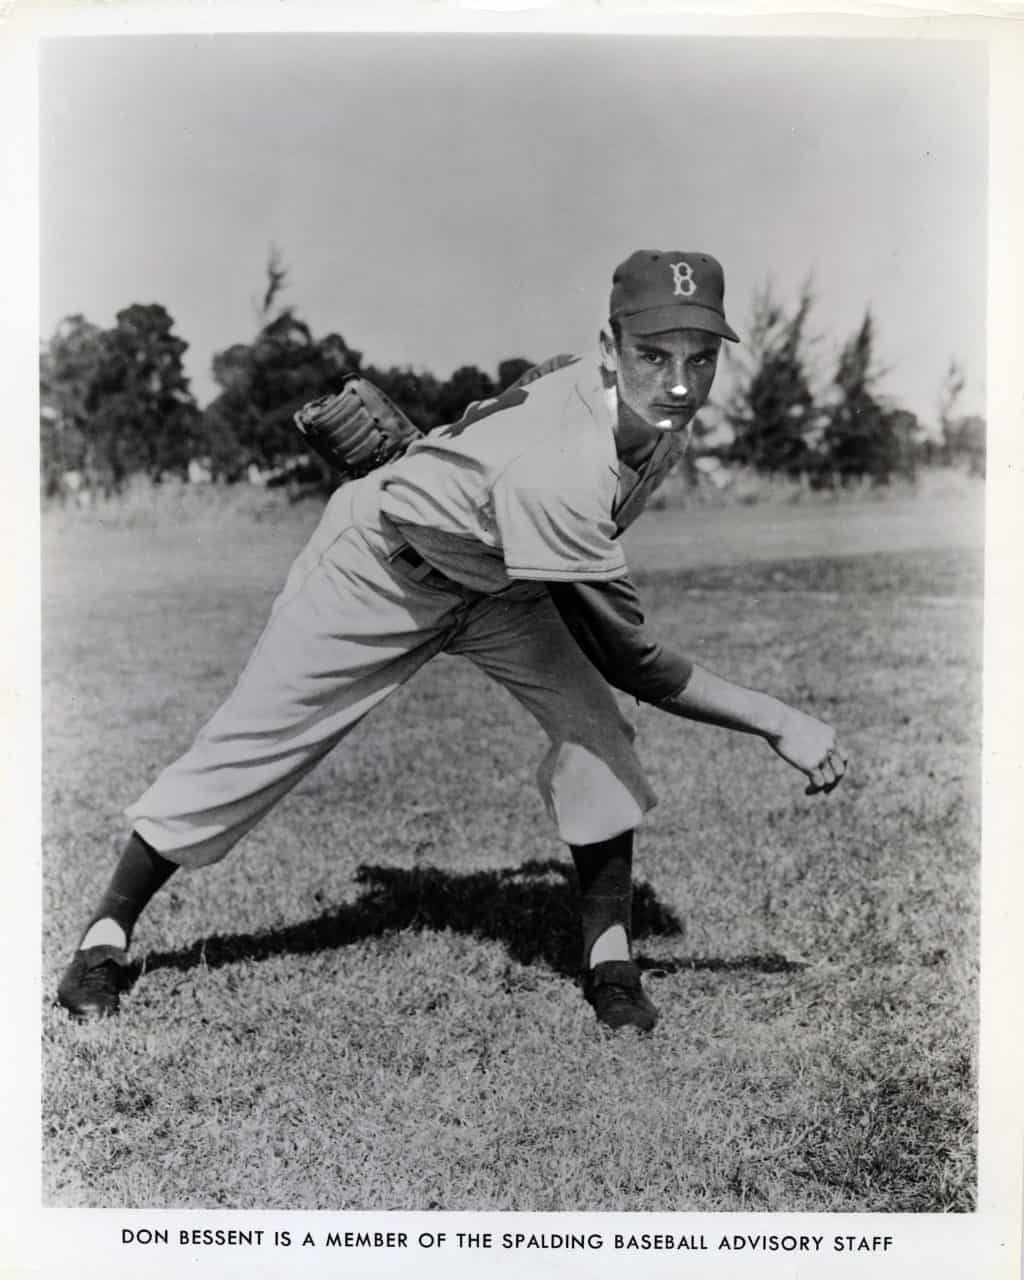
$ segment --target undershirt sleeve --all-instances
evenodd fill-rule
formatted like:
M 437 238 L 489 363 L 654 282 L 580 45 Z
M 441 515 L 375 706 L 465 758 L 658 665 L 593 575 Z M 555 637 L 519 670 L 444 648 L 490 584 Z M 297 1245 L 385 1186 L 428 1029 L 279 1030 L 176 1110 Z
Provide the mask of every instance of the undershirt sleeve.
M 547 582 L 548 591 L 563 620 L 585 655 L 613 687 L 644 702 L 657 703 L 682 691 L 688 683 L 693 669 L 693 661 L 658 643 L 647 632 L 643 613 L 632 581 L 626 576 L 612 581 L 594 582 Z

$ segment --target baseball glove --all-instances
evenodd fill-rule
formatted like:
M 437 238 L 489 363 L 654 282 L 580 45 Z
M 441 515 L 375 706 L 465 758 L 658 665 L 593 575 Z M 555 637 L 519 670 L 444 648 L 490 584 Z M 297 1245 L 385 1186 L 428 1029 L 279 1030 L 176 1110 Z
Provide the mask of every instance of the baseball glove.
M 346 375 L 340 390 L 307 403 L 294 414 L 294 421 L 311 449 L 345 480 L 359 478 L 401 455 L 422 432 L 379 388 L 359 374 Z

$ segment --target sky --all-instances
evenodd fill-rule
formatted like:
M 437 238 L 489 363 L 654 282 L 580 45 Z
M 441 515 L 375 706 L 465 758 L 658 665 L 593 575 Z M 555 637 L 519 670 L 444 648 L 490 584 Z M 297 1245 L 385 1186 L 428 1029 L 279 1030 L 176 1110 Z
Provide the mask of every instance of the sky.
M 46 42 L 40 77 L 41 329 L 46 337 L 64 315 L 79 313 L 104 326 L 130 303 L 162 302 L 188 344 L 187 369 L 200 404 L 217 392 L 209 371 L 212 353 L 253 337 L 269 247 L 276 244 L 290 272 L 284 298 L 319 336 L 335 330 L 374 364 L 409 364 L 444 377 L 467 362 L 493 372 L 503 358 L 585 349 L 595 340 L 615 265 L 637 247 L 708 251 L 725 264 L 728 319 L 743 337 L 755 291 L 767 284 L 790 306 L 809 275 L 815 291 L 813 361 L 822 382 L 869 305 L 877 325 L 882 392 L 932 422 L 945 372 L 953 356 L 967 368 L 962 411 L 984 412 L 986 269 L 986 66 L 983 46 L 959 41 L 696 37 L 683 35 L 368 35 L 332 34 L 91 37 Z

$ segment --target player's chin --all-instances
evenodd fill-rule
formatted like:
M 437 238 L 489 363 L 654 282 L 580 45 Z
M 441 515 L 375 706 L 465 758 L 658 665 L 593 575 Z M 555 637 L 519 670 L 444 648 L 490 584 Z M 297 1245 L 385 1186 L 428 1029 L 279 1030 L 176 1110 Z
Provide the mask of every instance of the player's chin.
M 655 429 L 667 433 L 680 433 L 685 432 L 693 418 L 693 413 L 667 412 L 663 410 L 655 410 L 648 420 L 649 424 Z

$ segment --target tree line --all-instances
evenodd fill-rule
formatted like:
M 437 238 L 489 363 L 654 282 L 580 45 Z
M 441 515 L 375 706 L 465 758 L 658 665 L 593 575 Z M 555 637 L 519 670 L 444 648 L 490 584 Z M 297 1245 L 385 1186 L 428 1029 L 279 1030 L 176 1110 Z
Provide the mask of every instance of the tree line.
M 461 366 L 446 381 L 408 366 L 376 367 L 334 331 L 318 338 L 292 307 L 276 305 L 286 274 L 272 254 L 254 337 L 215 354 L 211 370 L 219 392 L 205 408 L 198 407 L 182 365 L 187 343 L 175 333 L 173 318 L 161 304 L 134 304 L 119 312 L 111 329 L 97 327 L 80 314 L 66 317 L 42 345 L 40 361 L 42 488 L 48 497 L 62 492 L 71 474 L 85 487 L 110 495 L 139 473 L 156 483 L 169 476 L 187 477 L 198 464 L 204 478 L 230 484 L 253 474 L 281 478 L 306 468 L 306 478 L 329 488 L 333 482 L 322 463 L 306 456 L 291 417 L 303 403 L 336 390 L 345 374 L 359 371 L 376 383 L 425 431 L 458 418 L 470 403 L 499 394 L 534 363 L 523 356 L 500 361 L 494 376 L 472 365 Z M 953 360 L 939 396 L 937 432 L 925 430 L 915 416 L 878 391 L 883 372 L 876 363 L 876 326 L 869 310 L 842 349 L 835 369 L 824 379 L 816 375 L 810 320 L 814 299 L 809 284 L 789 311 L 765 288 L 757 296 L 742 356 L 732 356 L 732 392 L 712 410 L 719 429 L 695 433 L 699 449 L 727 463 L 788 476 L 807 476 L 816 485 L 833 486 L 868 477 L 879 483 L 914 474 L 921 464 L 966 465 L 975 475 L 984 473 L 984 420 L 956 412 L 965 381 L 961 367 Z
M 819 486 L 840 485 L 867 477 L 884 484 L 896 477 L 912 478 L 920 465 L 961 465 L 975 475 L 985 474 L 985 422 L 980 416 L 960 414 L 959 401 L 967 381 L 962 366 L 952 358 L 938 396 L 936 431 L 931 431 L 913 414 L 879 389 L 885 373 L 876 356 L 877 328 L 869 307 L 840 352 L 834 367 L 823 377 L 813 351 L 820 339 L 809 332 L 814 296 L 810 281 L 803 286 L 796 306 L 787 311 L 766 285 L 754 298 L 749 335 L 739 356 L 735 386 L 721 416 L 728 428 L 726 442 L 708 449 L 725 461 L 750 466 L 761 472 L 808 478 Z

